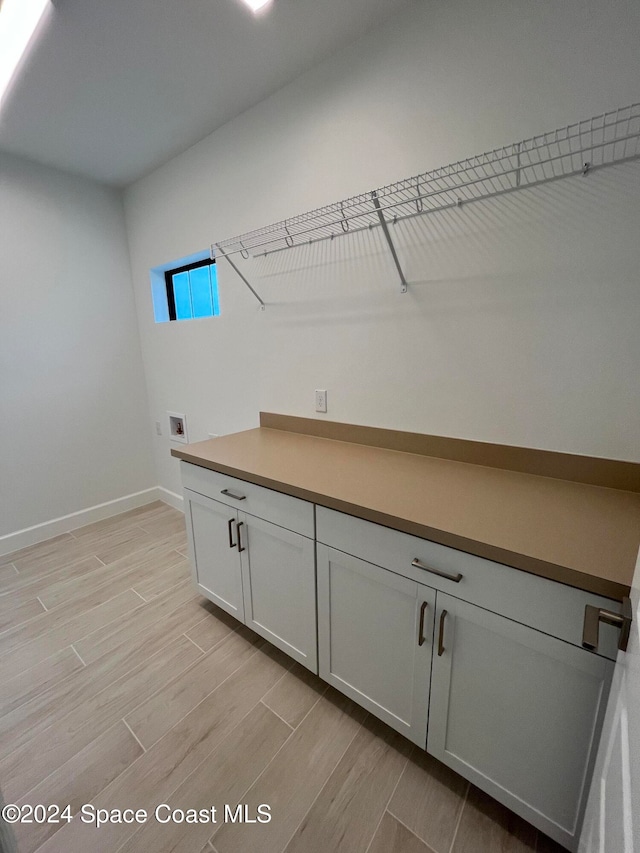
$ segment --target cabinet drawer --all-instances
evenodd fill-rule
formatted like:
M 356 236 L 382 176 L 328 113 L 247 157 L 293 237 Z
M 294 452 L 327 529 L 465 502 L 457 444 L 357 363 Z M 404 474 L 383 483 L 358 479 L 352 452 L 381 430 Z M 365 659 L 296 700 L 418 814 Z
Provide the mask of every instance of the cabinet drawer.
M 515 569 L 489 560 L 322 507 L 317 507 L 316 516 L 318 541 L 446 593 L 581 647 L 585 605 L 589 604 L 620 612 L 620 603 Z M 619 630 L 601 623 L 598 653 L 611 659 L 616 658 Z M 462 575 L 460 581 L 456 582 L 412 565 L 414 559 L 431 568 L 453 576 Z
M 190 463 L 180 462 L 183 487 L 225 504 L 232 508 L 266 520 L 310 538 L 314 538 L 314 504 L 223 474 Z

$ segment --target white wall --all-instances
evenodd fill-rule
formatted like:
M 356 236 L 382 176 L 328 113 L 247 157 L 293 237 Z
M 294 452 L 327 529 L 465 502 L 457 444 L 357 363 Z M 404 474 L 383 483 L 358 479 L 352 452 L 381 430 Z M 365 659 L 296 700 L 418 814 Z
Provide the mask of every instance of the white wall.
M 418 220 L 398 231 L 411 288 L 401 296 L 379 231 L 245 263 L 242 268 L 269 304 L 264 314 L 226 263 L 220 260 L 221 318 L 154 325 L 148 268 L 202 249 L 212 242 L 411 175 L 638 100 L 637 53 L 640 7 L 635 0 L 536 0 L 438 0 L 411 4 L 406 13 L 373 32 L 128 189 L 125 202 L 142 347 L 153 419 L 163 419 L 167 409 L 188 413 L 191 440 L 257 425 L 259 409 L 313 417 L 313 389 L 328 388 L 328 419 L 640 461 L 640 295 L 638 286 L 640 169 L 637 163 Z M 160 484 L 178 491 L 178 474 L 166 437 L 154 439 Z
M 0 362 L 0 537 L 156 485 L 149 445 L 149 418 L 132 289 L 121 196 L 114 191 L 10 156 L 0 155 Z M 0 540 L 0 554 L 29 540 L 21 536 Z

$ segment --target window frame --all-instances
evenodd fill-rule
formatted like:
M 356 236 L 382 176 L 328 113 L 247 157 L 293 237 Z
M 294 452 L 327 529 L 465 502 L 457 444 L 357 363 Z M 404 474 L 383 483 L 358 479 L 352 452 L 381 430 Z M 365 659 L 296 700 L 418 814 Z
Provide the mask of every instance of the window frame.
M 210 257 L 176 267 L 173 267 L 164 271 L 166 293 L 167 297 L 167 305 L 169 317 L 169 321 L 177 321 L 174 290 L 173 283 L 173 276 L 180 273 L 188 272 L 194 269 L 216 265 L 216 259 Z M 210 316 L 217 316 L 213 314 Z

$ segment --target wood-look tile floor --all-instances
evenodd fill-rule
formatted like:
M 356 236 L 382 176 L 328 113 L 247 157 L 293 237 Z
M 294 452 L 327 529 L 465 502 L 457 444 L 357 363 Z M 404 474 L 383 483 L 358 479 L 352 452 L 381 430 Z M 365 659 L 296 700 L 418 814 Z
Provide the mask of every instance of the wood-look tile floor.
M 0 788 L 5 803 L 71 806 L 72 822 L 11 825 L 16 850 L 67 853 L 134 851 L 209 853 L 512 853 L 561 851 L 557 845 L 345 698 L 198 595 L 191 589 L 183 515 L 159 501 L 0 558 Z M 145 809 L 151 817 L 145 824 L 110 822 L 98 828 L 79 819 L 82 804 L 108 810 Z M 158 823 L 152 815 L 156 806 L 164 803 L 181 810 L 217 808 L 217 823 Z M 271 807 L 270 823 L 223 823 L 225 805 L 245 804 L 251 818 L 261 803 Z

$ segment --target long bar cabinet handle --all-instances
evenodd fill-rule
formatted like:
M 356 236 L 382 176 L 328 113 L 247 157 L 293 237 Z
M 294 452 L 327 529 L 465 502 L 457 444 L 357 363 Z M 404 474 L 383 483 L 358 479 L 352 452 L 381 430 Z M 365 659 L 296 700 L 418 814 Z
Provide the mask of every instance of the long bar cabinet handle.
M 626 652 L 633 618 L 630 597 L 623 597 L 622 602 L 622 613 L 618 614 L 608 610 L 589 605 L 585 605 L 585 611 L 582 643 L 583 647 L 593 651 L 597 651 L 599 642 L 599 623 L 603 622 L 620 628 L 620 633 L 618 645 L 619 650 Z
M 424 632 L 424 628 L 425 612 L 428 605 L 426 601 L 422 603 L 420 611 L 419 633 L 418 636 L 418 645 L 421 646 L 423 645 L 426 639 Z
M 241 521 L 236 524 L 237 544 L 238 550 L 240 553 L 246 550 L 246 548 L 242 546 L 240 529 L 243 525 L 245 523 Z
M 443 610 L 441 613 L 439 625 L 438 652 L 438 656 L 442 656 L 445 650 L 444 643 L 444 629 L 445 619 L 447 615 L 447 610 Z
M 412 566 L 452 581 L 458 583 L 462 580 L 463 576 L 460 572 L 454 575 L 446 573 L 422 563 L 418 558 L 414 558 L 411 563 Z
M 227 489 L 221 490 L 221 494 L 239 501 L 245 500 L 247 495 L 236 494 Z
M 235 518 L 231 518 L 228 520 L 229 548 L 237 547 L 236 543 L 233 540 L 233 535 L 232 528 L 234 521 L 235 523 Z

